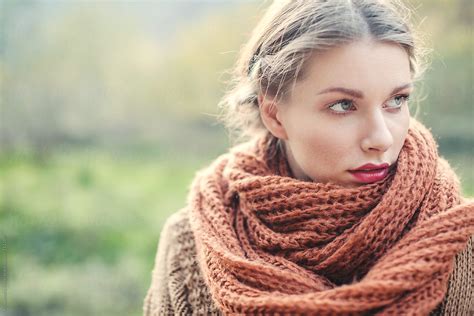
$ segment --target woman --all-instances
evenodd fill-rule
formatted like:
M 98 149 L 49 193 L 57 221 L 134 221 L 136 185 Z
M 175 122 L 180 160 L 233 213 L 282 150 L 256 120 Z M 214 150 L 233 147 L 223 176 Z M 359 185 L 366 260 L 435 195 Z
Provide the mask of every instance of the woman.
M 415 81 L 420 77 L 420 56 L 407 22 L 400 12 L 408 12 L 401 4 L 374 0 L 276 1 L 256 28 L 237 65 L 236 85 L 222 101 L 227 126 L 240 132 L 246 139 L 215 160 L 210 166 L 198 172 L 192 184 L 186 207 L 169 218 L 161 234 L 152 283 L 145 300 L 145 315 L 266 314 L 326 315 L 366 314 L 427 315 L 469 315 L 474 309 L 472 292 L 473 281 L 472 236 L 474 232 L 474 204 L 460 197 L 459 181 L 447 162 L 438 156 L 437 147 L 430 132 L 410 115 L 407 103 Z

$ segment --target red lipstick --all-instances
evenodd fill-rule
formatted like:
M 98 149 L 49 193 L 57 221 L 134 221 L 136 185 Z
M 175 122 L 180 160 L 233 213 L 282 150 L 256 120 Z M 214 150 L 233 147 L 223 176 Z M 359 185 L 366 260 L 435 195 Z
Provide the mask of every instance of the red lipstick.
M 378 165 L 369 163 L 348 171 L 353 175 L 355 179 L 362 183 L 370 183 L 382 180 L 388 175 L 389 169 L 389 164 L 387 163 L 382 164 Z

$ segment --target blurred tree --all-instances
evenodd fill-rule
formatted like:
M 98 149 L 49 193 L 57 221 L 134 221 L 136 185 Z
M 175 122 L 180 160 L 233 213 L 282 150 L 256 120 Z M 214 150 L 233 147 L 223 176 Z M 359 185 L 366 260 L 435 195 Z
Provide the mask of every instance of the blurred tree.
M 150 106 L 153 77 L 157 72 L 159 58 L 157 43 L 139 29 L 136 21 L 120 12 L 111 12 L 114 8 L 82 5 L 72 6 L 56 15 L 52 12 L 39 10 L 33 5 L 24 5 L 16 3 L 7 5 L 9 12 L 5 22 L 6 34 L 4 54 L 4 121 L 2 125 L 3 143 L 30 146 L 36 151 L 42 151 L 58 143 L 66 141 L 79 141 L 99 139 L 101 135 L 120 138 L 129 130 L 135 129 L 140 126 L 140 117 L 147 116 L 142 109 Z M 28 41 L 22 40 L 28 36 Z
M 216 114 L 218 101 L 223 95 L 229 77 L 228 72 L 235 61 L 240 47 L 248 37 L 262 10 L 262 6 L 254 3 L 250 3 L 236 9 L 232 8 L 222 12 L 218 15 L 207 16 L 193 23 L 176 36 L 174 43 L 168 51 L 165 66 L 162 70 L 158 85 L 163 106 L 170 109 L 178 115 L 191 118 L 204 113 Z

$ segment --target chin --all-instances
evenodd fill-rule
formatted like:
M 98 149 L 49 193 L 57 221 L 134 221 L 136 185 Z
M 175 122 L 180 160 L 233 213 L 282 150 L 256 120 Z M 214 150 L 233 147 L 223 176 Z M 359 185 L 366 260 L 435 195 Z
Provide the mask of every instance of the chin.
M 317 183 L 322 183 L 326 184 L 330 183 L 335 185 L 344 187 L 348 188 L 352 188 L 360 185 L 360 184 L 347 181 L 348 180 L 343 181 L 339 180 L 333 180 L 329 179 L 321 180 L 317 180 L 313 178 L 315 180 L 308 180 Z

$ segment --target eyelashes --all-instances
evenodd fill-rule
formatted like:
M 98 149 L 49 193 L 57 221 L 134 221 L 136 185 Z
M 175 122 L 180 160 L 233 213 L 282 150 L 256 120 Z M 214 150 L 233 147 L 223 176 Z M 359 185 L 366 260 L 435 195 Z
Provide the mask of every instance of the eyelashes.
M 354 108 L 353 101 L 354 100 L 347 99 L 343 99 L 331 104 L 328 108 L 329 109 L 335 114 L 339 115 L 343 114 L 347 114 L 349 111 L 349 107 L 350 107 Z M 336 110 L 336 108 L 339 106 L 340 109 Z
M 393 108 L 401 108 L 401 106 L 409 101 L 409 94 L 398 94 L 400 95 L 396 95 L 390 100 L 388 101 L 396 100 L 398 97 L 398 100 L 401 100 L 401 103 L 395 104 L 397 105 Z
M 327 107 L 331 114 L 338 115 L 345 115 L 349 114 L 357 109 L 354 104 L 354 100 L 352 99 L 345 98 L 332 103 Z M 399 94 L 394 96 L 389 100 L 385 104 L 384 108 L 387 108 L 395 112 L 399 112 L 402 106 L 408 102 L 410 98 L 410 94 Z M 389 106 L 385 105 L 389 104 Z

